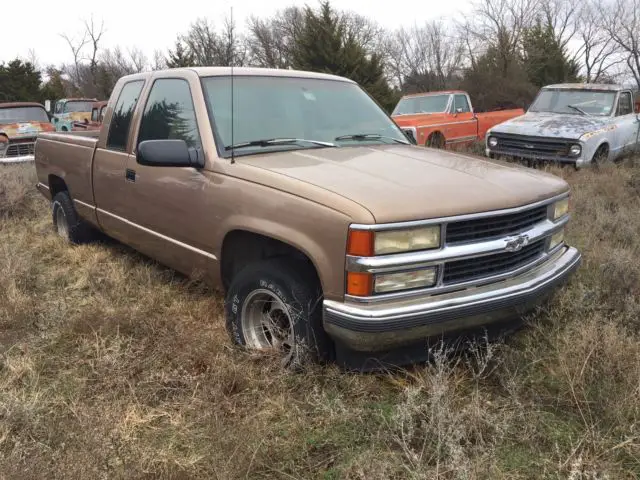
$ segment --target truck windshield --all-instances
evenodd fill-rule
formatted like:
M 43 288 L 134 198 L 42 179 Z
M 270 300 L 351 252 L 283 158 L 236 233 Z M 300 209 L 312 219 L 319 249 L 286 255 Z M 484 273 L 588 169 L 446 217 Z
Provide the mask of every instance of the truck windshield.
M 616 92 L 609 91 L 587 90 L 543 89 L 529 109 L 530 112 L 544 112 L 580 115 L 609 116 L 613 110 Z
M 33 107 L 20 107 L 0 108 L 0 124 L 7 124 L 21 122 L 49 122 L 49 119 L 44 108 L 35 106 Z
M 393 115 L 402 115 L 426 113 L 441 113 L 445 112 L 449 101 L 449 95 L 427 95 L 425 96 L 403 97 L 396 106 L 392 114 Z
M 93 102 L 89 101 L 69 101 L 65 103 L 64 108 L 64 113 L 75 112 L 92 112 L 92 106 Z
M 356 84 L 340 81 L 294 77 L 258 76 L 234 76 L 233 117 L 233 141 L 231 134 L 231 82 L 228 76 L 203 77 L 202 82 L 207 101 L 210 117 L 215 124 L 223 152 L 230 154 L 230 146 L 254 141 L 256 144 L 236 150 L 235 154 L 247 154 L 265 151 L 307 148 L 321 148 L 320 142 L 342 146 L 353 145 L 408 142 L 403 133 L 378 105 Z M 261 139 L 306 139 L 302 142 L 255 142 Z M 361 133 L 376 134 L 366 138 L 337 138 Z

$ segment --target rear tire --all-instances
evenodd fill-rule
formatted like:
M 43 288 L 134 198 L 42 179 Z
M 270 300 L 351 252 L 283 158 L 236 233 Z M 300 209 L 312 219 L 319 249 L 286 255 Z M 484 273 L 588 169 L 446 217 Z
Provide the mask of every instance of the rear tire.
M 259 351 L 277 354 L 284 368 L 297 369 L 306 365 L 328 361 L 333 358 L 333 344 L 322 326 L 322 291 L 315 276 L 305 264 L 290 259 L 278 258 L 261 261 L 247 266 L 233 278 L 226 296 L 225 305 L 226 327 L 232 342 L 250 351 Z
M 428 147 L 439 149 L 443 149 L 446 145 L 446 141 L 443 135 L 438 132 L 436 132 L 429 136 L 426 147 L 427 146 Z
M 70 196 L 67 191 L 63 191 L 56 194 L 52 201 L 52 218 L 55 231 L 62 237 L 73 244 L 80 244 L 90 242 L 94 237 L 94 229 L 80 218 L 76 211 Z

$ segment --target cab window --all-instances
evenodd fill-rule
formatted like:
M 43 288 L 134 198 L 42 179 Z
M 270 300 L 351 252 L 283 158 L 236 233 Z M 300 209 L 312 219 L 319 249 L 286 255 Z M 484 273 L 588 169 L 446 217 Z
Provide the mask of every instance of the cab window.
M 114 109 L 111 119 L 107 141 L 107 148 L 115 150 L 125 151 L 129 136 L 130 125 L 136 105 L 144 83 L 142 80 L 130 81 L 124 85 L 116 103 Z
M 197 148 L 201 146 L 200 136 L 198 130 L 192 97 L 188 82 L 183 79 L 159 79 L 155 81 L 150 91 L 141 122 L 138 143 L 147 140 L 179 139 L 185 141 L 189 147 Z
M 631 96 L 631 92 L 622 92 L 619 98 L 618 105 L 617 116 L 629 115 L 629 114 L 633 113 L 633 108 Z
M 454 97 L 454 113 L 467 113 L 471 112 L 470 106 L 466 95 L 460 94 L 456 94 Z

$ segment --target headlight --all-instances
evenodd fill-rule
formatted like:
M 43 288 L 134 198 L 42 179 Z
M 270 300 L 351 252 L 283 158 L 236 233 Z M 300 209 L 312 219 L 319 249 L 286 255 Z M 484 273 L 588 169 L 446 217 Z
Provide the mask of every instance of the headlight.
M 549 249 L 553 249 L 564 241 L 564 228 L 554 234 L 551 238 Z
M 491 147 L 496 147 L 498 144 L 498 139 L 495 137 L 489 137 L 488 141 L 488 145 Z
M 564 199 L 557 202 L 553 206 L 553 220 L 555 221 L 566 215 L 569 211 L 569 197 L 564 198 Z
M 576 157 L 580 155 L 582 150 L 581 145 L 578 145 L 576 144 L 571 146 L 569 151 L 570 155 Z
M 437 276 L 436 273 L 436 267 L 397 273 L 377 274 L 374 281 L 374 293 L 383 293 L 429 287 L 435 285 Z
M 440 244 L 440 225 L 432 226 L 401 230 L 376 232 L 374 239 L 374 254 L 377 255 L 406 252 L 439 248 Z

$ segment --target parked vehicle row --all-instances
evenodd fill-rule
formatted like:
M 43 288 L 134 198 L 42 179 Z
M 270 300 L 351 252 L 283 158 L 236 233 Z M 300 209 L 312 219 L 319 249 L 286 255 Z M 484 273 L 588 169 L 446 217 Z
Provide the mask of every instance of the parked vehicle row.
M 221 66 L 147 72 L 123 77 L 117 83 L 108 102 L 100 129 L 82 135 L 60 132 L 39 134 L 34 152 L 39 191 L 49 200 L 56 232 L 72 243 L 86 242 L 98 230 L 187 275 L 196 274 L 224 292 L 226 325 L 232 342 L 249 350 L 276 351 L 286 365 L 329 360 L 363 369 L 417 361 L 427 356 L 426 340 L 486 327 L 506 326 L 545 301 L 579 268 L 581 253 L 565 243 L 564 234 L 569 218 L 569 185 L 557 176 L 452 152 L 413 145 L 399 126 L 355 82 L 331 75 L 287 70 L 239 68 L 233 70 Z

